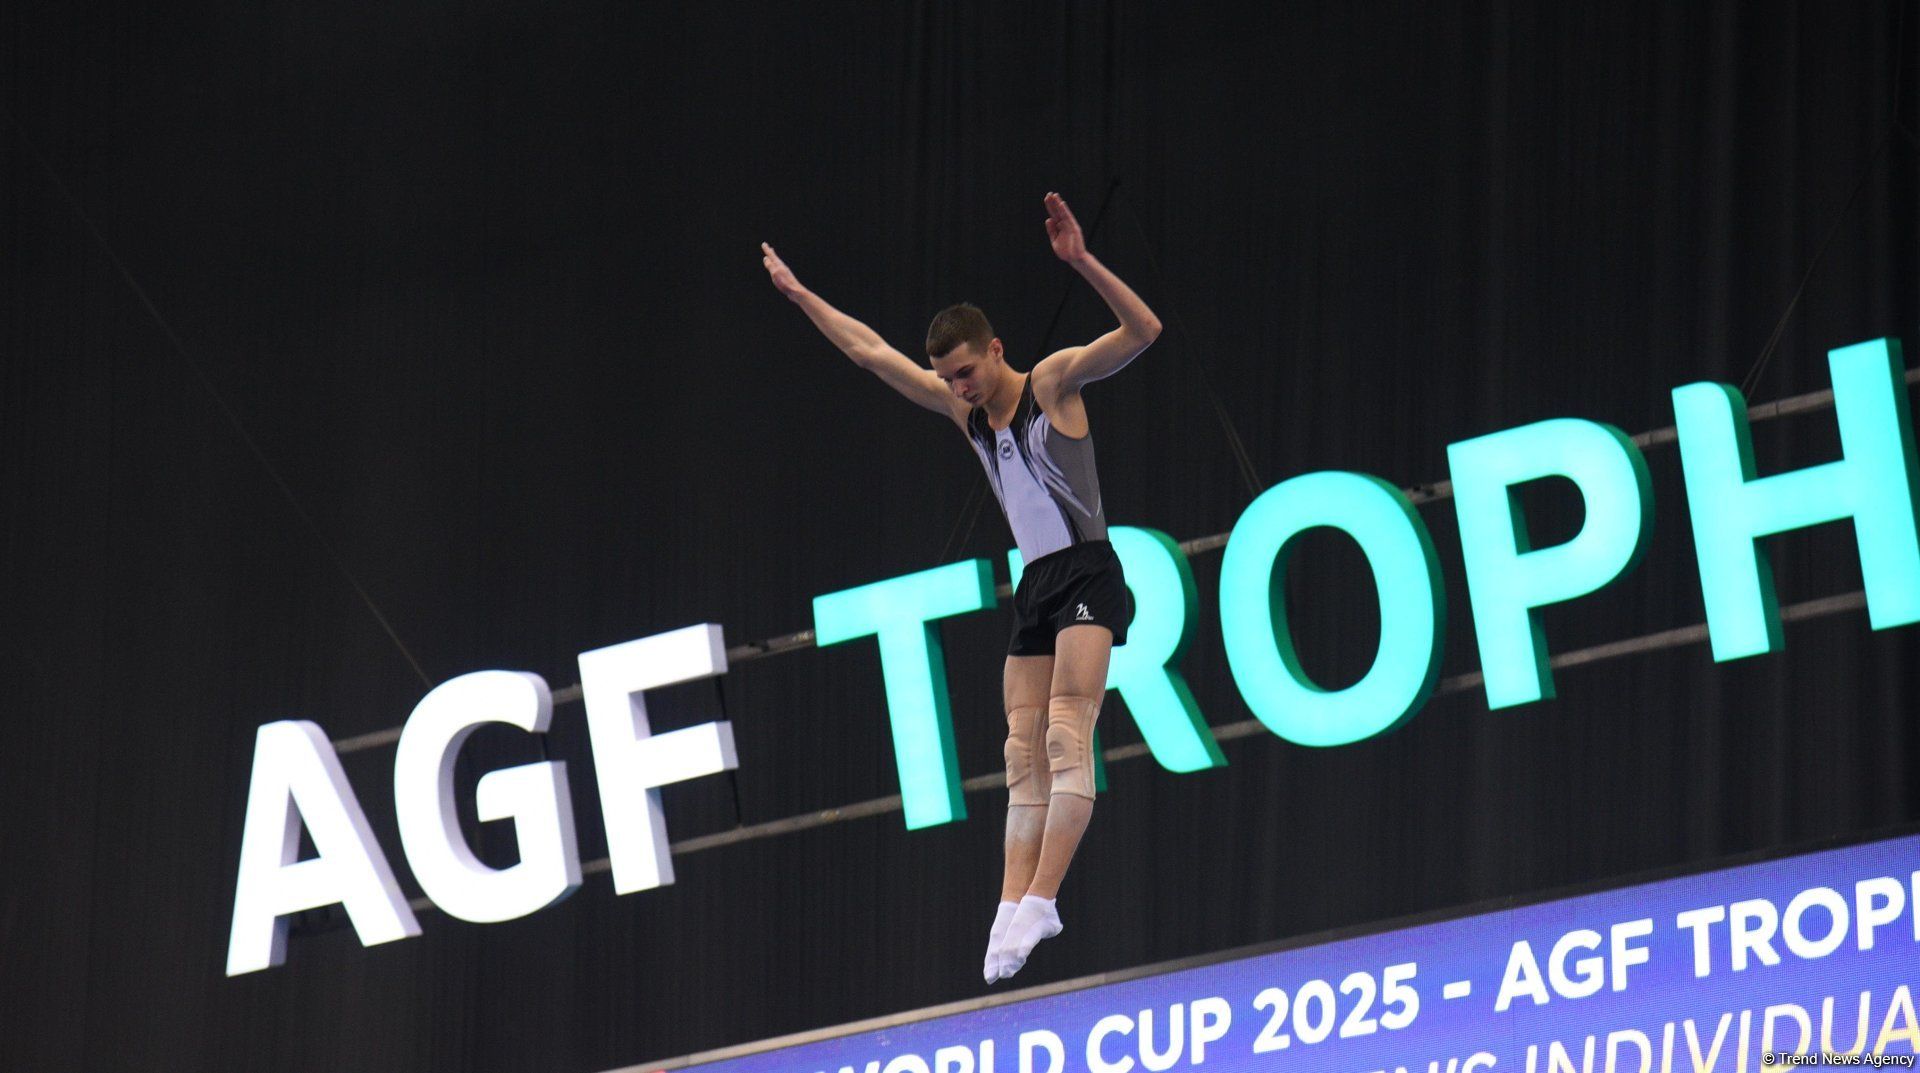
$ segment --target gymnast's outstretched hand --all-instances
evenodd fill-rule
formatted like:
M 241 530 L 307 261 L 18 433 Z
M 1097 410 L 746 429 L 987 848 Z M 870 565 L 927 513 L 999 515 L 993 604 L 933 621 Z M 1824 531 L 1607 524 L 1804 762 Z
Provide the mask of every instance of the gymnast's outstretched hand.
M 805 291 L 791 270 L 768 243 L 762 242 L 763 264 L 777 290 L 791 300 L 797 301 Z
M 1046 229 L 1054 253 L 1062 260 L 1072 264 L 1084 258 L 1087 252 L 1081 228 L 1069 207 L 1058 193 L 1050 192 L 1043 198 L 1048 214 Z

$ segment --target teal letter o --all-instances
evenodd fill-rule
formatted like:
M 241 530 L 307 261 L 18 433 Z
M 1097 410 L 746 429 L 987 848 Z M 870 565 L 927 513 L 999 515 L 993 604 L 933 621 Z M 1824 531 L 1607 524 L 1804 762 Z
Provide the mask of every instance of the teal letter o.
M 1244 512 L 1231 533 L 1222 564 L 1220 614 L 1225 647 L 1234 679 L 1254 715 L 1279 737 L 1302 745 L 1326 747 L 1354 743 L 1393 728 L 1420 710 L 1437 683 L 1444 624 L 1444 591 L 1431 538 L 1410 502 L 1398 488 L 1367 474 L 1330 471 L 1297 476 L 1264 492 Z M 1373 572 L 1380 608 L 1381 636 L 1375 660 L 1356 684 L 1338 691 L 1322 690 L 1307 677 L 1296 656 L 1285 609 L 1284 592 L 1288 546 L 1302 531 L 1322 525 L 1344 531 L 1359 544 Z

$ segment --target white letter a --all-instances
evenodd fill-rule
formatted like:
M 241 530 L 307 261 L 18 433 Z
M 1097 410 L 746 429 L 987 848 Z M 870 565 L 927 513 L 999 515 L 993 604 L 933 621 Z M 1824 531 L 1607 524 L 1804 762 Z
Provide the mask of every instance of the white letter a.
M 283 964 L 288 914 L 342 902 L 364 946 L 420 935 L 419 925 L 407 903 L 353 793 L 330 742 L 317 725 L 308 721 L 280 721 L 259 727 L 243 832 L 226 974 L 230 977 Z M 300 828 L 304 820 L 317 852 L 312 859 L 298 860 Z

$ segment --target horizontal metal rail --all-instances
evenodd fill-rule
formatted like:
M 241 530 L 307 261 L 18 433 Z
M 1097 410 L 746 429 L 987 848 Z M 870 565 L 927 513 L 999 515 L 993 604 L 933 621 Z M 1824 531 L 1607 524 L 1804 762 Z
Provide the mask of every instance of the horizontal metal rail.
M 673 855 L 687 854 L 899 811 L 903 800 L 897 794 L 671 842 Z M 1549 659 L 1551 668 L 1559 670 L 1707 642 L 1709 632 L 1703 623 L 1562 653 Z M 1866 608 L 1864 590 L 1792 604 L 1779 610 L 1784 621 L 1798 622 Z M 1210 727 L 1216 740 L 1230 740 L 1272 733 L 1255 718 Z M 1464 692 L 1482 685 L 1482 673 L 1471 672 L 1442 679 L 1436 688 L 1435 697 Z M 1112 763 L 1150 755 L 1145 742 L 1103 749 L 1102 760 Z M 1005 787 L 1005 772 L 998 771 L 963 780 L 962 789 L 968 793 Z M 582 864 L 583 876 L 609 871 L 610 859 L 602 858 Z M 415 910 L 434 909 L 432 902 L 423 896 L 409 902 Z
M 740 644 L 726 650 L 729 666 L 762 658 L 816 647 L 814 630 L 802 630 L 764 640 Z M 1833 403 L 1833 391 L 1826 389 L 1748 408 L 1749 423 L 1830 408 Z M 400 726 L 336 740 L 333 744 L 337 753 L 345 754 L 396 744 L 401 730 Z M 1440 481 L 1402 489 L 1416 506 L 1451 498 L 1451 481 Z M 1230 534 L 1222 533 L 1179 542 L 1178 547 L 1189 556 L 1224 548 Z M 1630 438 L 1640 448 L 1677 443 L 1677 428 L 1669 426 L 1638 434 Z M 576 684 L 553 691 L 552 700 L 556 706 L 581 700 L 581 687 Z M 1920 382 L 1920 366 L 1906 371 L 1903 380 L 1909 386 Z M 1002 583 L 994 590 L 1001 600 L 1012 596 L 1014 586 Z M 1619 643 L 1635 644 L 1644 637 Z M 1479 675 L 1471 676 L 1476 684 Z
M 902 796 L 891 795 L 671 842 L 670 851 L 678 856 L 900 811 Z M 1707 625 L 1693 624 L 1562 653 L 1549 659 L 1550 667 L 1559 670 L 1707 642 Z M 1800 602 L 1780 609 L 1783 621 L 1798 622 L 1865 608 L 1864 590 Z M 804 630 L 728 649 L 729 665 L 814 647 L 814 631 Z M 1829 408 L 1834 403 L 1832 390 L 1822 390 L 1749 408 L 1750 423 Z M 400 732 L 398 727 L 339 740 L 334 744 L 338 753 L 357 752 L 397 742 Z M 1216 740 L 1233 740 L 1270 733 L 1256 718 L 1210 727 Z M 1483 683 L 1481 672 L 1469 672 L 1440 680 L 1434 696 L 1444 696 L 1474 689 Z M 1442 481 L 1403 490 L 1416 505 L 1450 498 L 1451 482 Z M 1223 548 L 1229 536 L 1223 533 L 1180 542 L 1179 547 L 1189 556 Z M 1005 772 L 997 771 L 963 780 L 962 790 L 971 793 L 1005 787 Z M 1104 749 L 1101 758 L 1108 763 L 1135 759 L 1150 754 L 1144 742 Z M 1665 427 L 1635 435 L 1632 442 L 1644 448 L 1677 442 L 1675 428 Z M 582 692 L 577 684 L 553 692 L 555 705 L 579 701 Z M 609 871 L 609 858 L 582 863 L 583 876 Z M 416 911 L 437 909 L 424 895 L 409 902 Z M 1903 381 L 1910 386 L 1920 381 L 1919 367 L 1907 370 Z M 996 590 L 1003 599 L 1011 594 L 1011 586 L 1003 585 Z

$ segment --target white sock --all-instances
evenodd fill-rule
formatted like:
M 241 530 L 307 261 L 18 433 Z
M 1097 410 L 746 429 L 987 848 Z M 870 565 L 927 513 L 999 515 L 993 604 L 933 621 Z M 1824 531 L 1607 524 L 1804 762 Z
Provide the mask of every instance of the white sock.
M 1059 934 L 1064 930 L 1056 909 L 1056 900 L 1026 894 L 1019 904 L 1008 929 L 1002 978 L 1009 978 L 1022 967 L 1036 945 L 1042 940 Z
M 998 904 L 983 967 L 983 973 L 986 983 L 991 984 L 1001 978 L 1000 963 L 1007 933 L 1018 906 L 1016 902 L 1003 901 Z

